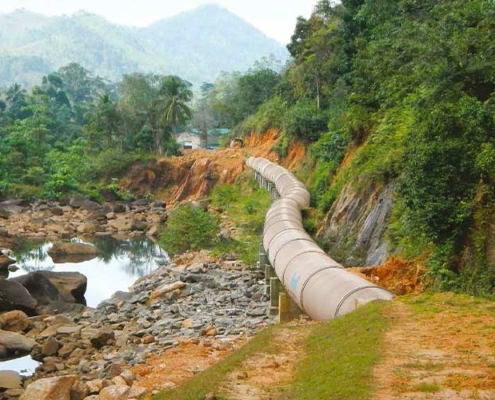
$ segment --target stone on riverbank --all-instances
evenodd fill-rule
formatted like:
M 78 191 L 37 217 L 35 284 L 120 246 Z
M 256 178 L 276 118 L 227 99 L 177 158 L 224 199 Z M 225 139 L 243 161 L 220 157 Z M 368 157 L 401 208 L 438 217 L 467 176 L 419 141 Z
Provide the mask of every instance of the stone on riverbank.
M 21 377 L 18 373 L 14 371 L 4 370 L 5 371 L 0 371 L 0 388 L 7 389 L 20 389 L 22 384 Z
M 72 386 L 76 380 L 76 376 L 59 376 L 61 377 L 44 378 L 31 383 L 26 389 L 25 393 L 20 398 L 20 400 L 71 400 L 71 390 Z
M 0 345 L 6 348 L 10 354 L 24 353 L 29 353 L 36 344 L 34 340 L 30 339 L 19 333 L 0 330 Z
M 21 283 L 10 280 L 0 280 L 0 312 L 4 311 L 21 310 L 25 312 L 29 315 L 34 315 L 37 304 L 37 301 Z
M 18 310 L 13 310 L 0 315 L 0 329 L 13 332 L 24 331 L 30 326 L 30 322 L 27 315 L 23 312 Z

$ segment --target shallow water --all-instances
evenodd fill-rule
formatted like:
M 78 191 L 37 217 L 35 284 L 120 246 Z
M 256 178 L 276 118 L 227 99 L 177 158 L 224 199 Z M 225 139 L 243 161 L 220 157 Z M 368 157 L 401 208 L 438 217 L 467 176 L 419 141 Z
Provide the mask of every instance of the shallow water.
M 47 253 L 52 246 L 52 242 L 28 241 L 20 243 L 15 250 L 14 257 L 17 261 L 16 266 L 20 269 L 9 273 L 8 278 L 22 275 L 32 271 L 45 270 L 60 272 L 66 271 L 79 272 L 85 275 L 88 279 L 86 297 L 88 307 L 96 307 L 101 301 L 109 298 L 117 291 L 126 291 L 139 278 L 152 272 L 168 261 L 168 254 L 157 245 L 147 238 L 131 239 L 118 239 L 111 237 L 96 237 L 84 242 L 94 244 L 102 254 L 90 260 L 79 262 L 65 262 L 55 263 Z M 39 363 L 31 359 L 30 355 L 7 361 L 0 362 L 0 370 L 12 370 L 26 376 L 32 375 Z
M 86 276 L 88 280 L 87 289 L 85 297 L 89 307 L 96 307 L 101 301 L 109 298 L 117 291 L 126 291 L 139 278 L 152 272 L 168 261 L 168 255 L 164 250 L 147 238 L 131 239 L 124 240 L 111 237 L 95 237 L 91 243 L 100 250 L 101 254 L 91 260 L 79 262 L 61 262 L 55 263 L 47 253 L 52 246 L 52 242 L 25 242 L 17 249 L 14 254 L 19 270 L 9 273 L 9 278 L 22 275 L 34 271 L 40 270 L 80 272 Z
M 0 362 L 0 370 L 6 370 L 15 371 L 24 376 L 30 376 L 34 373 L 36 368 L 40 363 L 34 360 L 28 355 L 23 357 L 18 358 L 7 361 Z

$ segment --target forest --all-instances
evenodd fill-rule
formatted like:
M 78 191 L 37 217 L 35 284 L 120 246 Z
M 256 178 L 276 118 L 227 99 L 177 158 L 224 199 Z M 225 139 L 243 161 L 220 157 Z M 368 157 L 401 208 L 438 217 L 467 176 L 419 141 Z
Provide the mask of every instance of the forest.
M 492 293 L 495 288 L 495 265 L 487 255 L 491 213 L 495 198 L 493 181 L 495 173 L 495 3 L 490 0 L 454 0 L 447 2 L 428 0 L 342 0 L 340 4 L 319 0 L 310 18 L 298 18 L 288 50 L 293 59 L 282 71 L 273 67 L 273 60 L 262 60 L 245 73 L 224 73 L 215 82 L 203 84 L 194 97 L 191 85 L 179 77 L 137 73 L 124 75 L 119 83 L 112 84 L 92 75 L 78 64 L 72 64 L 44 77 L 40 84 L 27 91 L 15 83 L 2 91 L 0 107 L 0 190 L 3 196 L 40 197 L 59 197 L 70 192 L 91 192 L 97 184 L 110 184 L 133 162 L 165 154 L 174 154 L 178 149 L 172 138 L 174 133 L 189 125 L 204 131 L 214 127 L 231 128 L 236 135 L 278 128 L 282 137 L 275 150 L 283 158 L 293 140 L 305 143 L 310 157 L 297 173 L 309 185 L 314 208 L 327 212 L 345 185 L 350 183 L 357 192 L 394 184 L 394 204 L 387 230 L 387 237 L 393 252 L 409 259 L 422 258 L 438 286 L 445 289 L 459 288 L 474 294 Z

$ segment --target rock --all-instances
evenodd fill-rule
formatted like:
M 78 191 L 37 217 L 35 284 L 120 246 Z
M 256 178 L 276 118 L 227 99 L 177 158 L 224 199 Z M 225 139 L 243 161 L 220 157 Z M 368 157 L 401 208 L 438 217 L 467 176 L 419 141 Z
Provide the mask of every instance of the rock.
M 91 343 L 93 347 L 97 349 L 101 349 L 103 346 L 107 345 L 110 340 L 113 341 L 115 340 L 115 335 L 114 331 L 110 328 L 107 327 L 102 329 L 95 334 L 90 340 Z
M 80 208 L 86 200 L 90 200 L 83 196 L 71 196 L 69 199 L 68 203 L 71 207 L 76 208 Z
M 96 232 L 97 232 L 98 228 L 94 223 L 88 223 L 90 222 L 86 223 L 83 223 L 77 226 L 76 230 L 78 233 L 93 234 Z
M 8 210 L 1 208 L 0 209 L 0 218 L 3 219 L 8 219 L 10 216 L 10 212 Z
M 114 202 L 120 199 L 113 189 L 105 188 L 99 191 L 100 196 L 107 202 Z
M 103 388 L 103 380 L 101 379 L 95 379 L 93 380 L 87 381 L 86 383 L 87 389 L 88 387 L 89 394 L 96 394 L 100 392 Z
M 3 370 L 1 371 L 0 372 L 0 388 L 9 389 L 20 389 L 22 386 L 22 382 L 20 374 L 15 371 Z
M 181 289 L 186 286 L 186 283 L 185 283 L 181 281 L 177 281 L 173 283 L 167 283 L 162 285 L 153 291 L 151 297 L 152 298 L 154 299 L 163 297 L 163 296 L 172 291 L 179 289 Z
M 19 353 L 29 353 L 34 346 L 37 345 L 35 341 L 22 335 L 18 333 L 0 330 L 0 345 L 4 346 L 9 352 L 14 354 Z
M 130 388 L 126 386 L 110 386 L 101 390 L 100 395 L 99 393 L 100 399 L 101 400 L 127 400 L 128 398 L 128 394 L 130 390 Z
M 103 210 L 98 210 L 93 212 L 87 217 L 91 220 L 99 221 L 103 221 L 107 219 L 107 213 Z M 97 231 L 99 226 L 95 225 L 95 231 Z
M 41 305 L 37 307 L 36 312 L 40 315 L 53 315 L 63 313 L 68 313 L 81 314 L 86 311 L 87 307 L 83 304 L 73 303 L 64 302 L 66 301 L 57 300 L 53 301 L 46 305 Z
M 8 389 L 4 392 L 3 393 L 4 399 L 9 399 L 13 400 L 21 398 L 19 397 L 24 393 L 24 389 Z
M 30 322 L 27 315 L 23 312 L 19 310 L 13 310 L 0 315 L 0 329 L 13 332 L 24 331 L 30 326 Z
M 100 400 L 100 396 L 98 395 L 92 395 L 88 396 L 85 398 L 83 399 L 86 400 Z
M 36 306 L 37 306 L 37 302 L 24 286 L 20 283 L 10 280 L 0 280 L 0 311 L 22 310 L 29 315 L 34 315 Z
M 10 279 L 10 281 L 19 283 L 26 288 L 30 295 L 37 300 L 38 305 L 46 305 L 53 301 L 61 300 L 62 299 L 59 291 L 43 273 L 42 271 L 36 271 L 14 278 Z
M 134 374 L 131 370 L 124 370 L 120 375 L 126 382 L 128 386 L 131 386 L 135 380 L 136 378 Z
M 59 242 L 54 244 L 52 248 L 47 252 L 54 260 L 56 263 L 54 256 L 81 255 L 81 254 L 94 256 L 93 257 L 101 253 L 96 247 L 89 244 L 83 243 Z
M 50 207 L 48 210 L 53 214 L 51 215 L 61 216 L 65 213 L 61 207 Z
M 231 238 L 231 234 L 230 230 L 227 229 L 223 229 L 217 236 L 221 239 L 229 239 Z
M 98 203 L 94 201 L 87 199 L 85 200 L 84 200 L 80 208 L 81 210 L 85 210 L 93 212 L 94 211 L 98 211 L 103 209 L 103 207 Z
M 129 386 L 123 377 L 119 376 L 115 376 L 117 377 L 112 378 L 112 381 L 116 384 L 114 385 L 125 386 Z
M 54 336 L 63 328 L 77 328 L 79 331 L 81 328 L 69 318 L 62 315 L 58 315 L 50 317 L 44 319 L 50 325 L 38 335 L 41 337 L 45 337 Z
M 131 399 L 138 399 L 142 398 L 142 397 L 150 394 L 152 392 L 148 389 L 143 387 L 136 386 L 132 386 L 128 394 L 128 398 Z
M 7 268 L 11 265 L 16 263 L 16 261 L 5 255 L 0 255 L 0 268 Z
M 41 349 L 41 352 L 43 356 L 52 356 L 56 354 L 60 346 L 60 344 L 55 337 L 52 336 L 44 343 Z
M 145 199 L 139 199 L 134 201 L 130 204 L 134 207 L 144 207 L 149 205 L 149 201 Z
M 126 232 L 131 231 L 143 231 L 147 229 L 149 225 L 145 222 L 134 219 L 125 219 L 119 218 L 121 219 L 117 219 L 109 221 L 109 225 L 118 231 Z
M 71 388 L 76 380 L 76 376 L 59 376 L 61 377 L 44 378 L 36 381 L 28 385 L 24 394 L 20 398 L 20 400 L 71 400 Z
M 150 344 L 154 342 L 155 341 L 155 337 L 152 335 L 145 335 L 142 339 L 142 343 L 145 344 Z
M 151 207 L 156 208 L 166 208 L 166 202 L 158 200 L 156 200 L 152 202 Z
M 75 302 L 85 304 L 85 300 L 84 296 L 87 288 L 87 280 L 86 276 L 78 272 L 62 272 L 44 271 L 40 271 L 58 290 L 62 296 L 63 300 L 67 302 Z
M 70 399 L 73 400 L 82 400 L 86 398 L 89 394 L 89 390 L 86 384 L 85 384 L 77 379 L 72 386 L 70 393 Z

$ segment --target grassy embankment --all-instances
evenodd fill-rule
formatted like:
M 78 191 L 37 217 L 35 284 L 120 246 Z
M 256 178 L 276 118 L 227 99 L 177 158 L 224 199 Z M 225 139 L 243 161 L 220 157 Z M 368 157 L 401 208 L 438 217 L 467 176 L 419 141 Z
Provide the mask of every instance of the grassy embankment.
M 281 391 L 280 399 L 368 399 L 372 391 L 372 368 L 378 362 L 382 338 L 389 324 L 385 314 L 390 304 L 377 302 L 365 306 L 353 313 L 333 321 L 316 326 L 305 343 L 305 357 L 301 360 L 293 360 L 294 363 L 300 363 L 292 384 Z M 225 380 L 228 374 L 240 366 L 244 360 L 260 352 L 274 352 L 283 351 L 284 344 L 277 342 L 277 330 L 282 329 L 281 324 L 264 330 L 243 347 L 211 368 L 196 376 L 178 388 L 163 392 L 152 399 L 157 400 L 201 400 L 208 393 L 213 392 L 217 394 L 217 399 L 225 399 L 217 390 Z
M 342 400 L 370 399 L 374 397 L 380 384 L 376 367 L 391 364 L 389 385 L 385 380 L 385 394 L 400 396 L 405 394 L 450 393 L 470 390 L 475 399 L 479 391 L 492 389 L 495 378 L 491 370 L 493 363 L 488 362 L 493 352 L 493 338 L 495 334 L 495 308 L 494 301 L 450 293 L 409 295 L 390 302 L 375 302 L 362 307 L 352 313 L 330 322 L 316 325 L 304 343 L 304 357 L 293 360 L 298 366 L 290 384 L 280 388 L 275 394 L 271 391 L 272 399 L 287 400 L 323 399 Z M 215 392 L 217 400 L 228 400 L 219 390 L 226 382 L 230 373 L 238 369 L 242 362 L 261 353 L 276 353 L 284 351 L 284 343 L 277 342 L 277 332 L 284 327 L 279 325 L 264 330 L 242 348 L 174 390 L 168 390 L 156 396 L 152 400 L 202 400 L 207 393 Z M 390 348 L 402 342 L 406 349 Z M 423 353 L 437 355 L 432 362 Z

